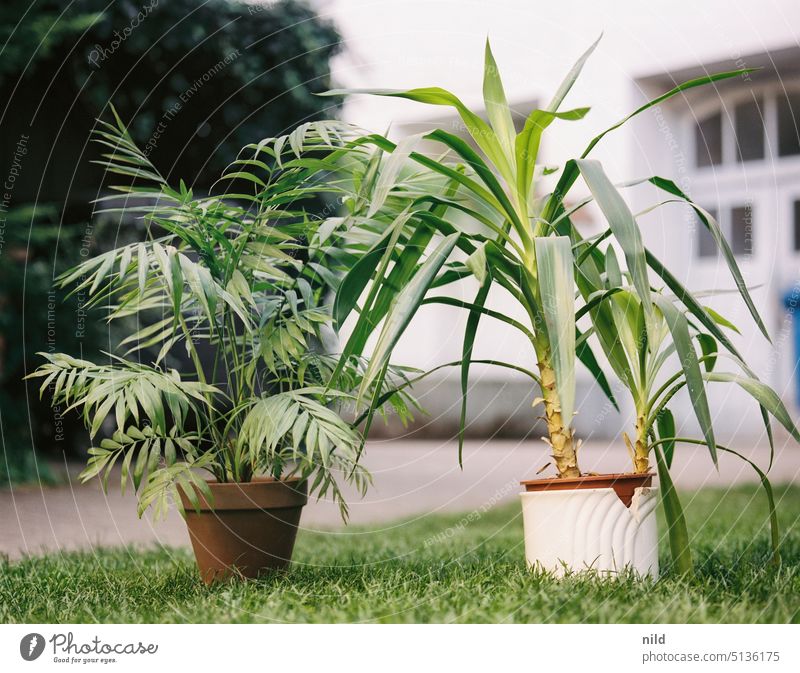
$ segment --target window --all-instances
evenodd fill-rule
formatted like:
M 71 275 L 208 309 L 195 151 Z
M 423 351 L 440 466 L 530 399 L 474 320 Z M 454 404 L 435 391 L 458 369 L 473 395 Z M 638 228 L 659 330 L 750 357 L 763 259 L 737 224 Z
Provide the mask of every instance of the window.
M 718 250 L 715 240 L 707 227 L 698 217 L 696 223 L 697 232 L 698 256 L 702 258 L 709 258 L 716 257 Z M 705 208 L 716 221 L 717 218 L 717 210 L 712 208 Z
M 800 131 L 797 124 L 800 119 L 800 93 L 791 93 L 787 95 L 779 95 L 777 100 L 778 122 L 778 150 L 779 156 L 786 156 L 800 154 Z
M 722 163 L 722 120 L 721 111 L 701 121 L 696 125 L 695 130 L 696 165 L 702 167 L 716 165 Z
M 761 112 L 763 105 L 761 98 L 744 102 L 736 106 L 734 110 L 737 153 L 737 160 L 740 162 L 764 158 L 764 126 Z
M 718 210 L 714 208 L 705 208 L 717 222 L 735 256 L 749 255 L 753 253 L 753 207 L 749 204 L 733 206 L 723 212 L 728 218 L 718 218 Z M 699 218 L 696 220 L 697 238 L 697 254 L 698 258 L 711 259 L 716 258 L 719 252 L 717 245 L 711 233 Z M 796 201 L 795 206 L 795 246 L 800 245 L 800 201 Z
M 728 238 L 734 255 L 748 255 L 753 253 L 753 210 L 750 204 L 731 208 L 730 234 Z
M 793 249 L 796 251 L 800 251 L 800 200 L 795 200 L 793 206 L 793 234 L 794 232 Z
M 784 90 L 767 96 L 750 93 L 746 98 L 731 102 L 729 108 L 723 100 L 715 111 L 694 124 L 694 150 L 696 167 L 704 168 L 736 162 L 763 161 L 770 146 L 779 157 L 800 157 L 800 91 L 795 88 L 788 93 Z M 728 123 L 727 110 L 731 111 L 732 123 Z M 767 121 L 764 117 L 765 113 L 771 115 Z

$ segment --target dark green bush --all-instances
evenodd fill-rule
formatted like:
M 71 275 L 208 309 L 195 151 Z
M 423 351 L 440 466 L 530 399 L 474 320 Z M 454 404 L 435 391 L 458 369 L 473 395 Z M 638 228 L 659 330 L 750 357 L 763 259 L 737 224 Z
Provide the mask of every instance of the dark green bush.
M 339 36 L 333 24 L 320 18 L 303 2 L 280 1 L 257 5 L 231 0 L 7 0 L 0 5 L 0 99 L 0 241 L 0 407 L 3 455 L 0 459 L 0 481 L 37 478 L 34 445 L 39 459 L 69 454 L 86 445 L 80 424 L 68 415 L 59 420 L 38 398 L 38 388 L 19 379 L 38 364 L 34 352 L 48 349 L 50 333 L 58 350 L 78 355 L 98 352 L 119 336 L 108 333 L 96 315 L 81 318 L 79 297 L 63 302 L 63 293 L 51 294 L 53 277 L 89 254 L 136 234 L 131 221 L 111 222 L 101 230 L 93 216 L 91 203 L 108 184 L 103 167 L 89 163 L 100 156 L 100 147 L 88 141 L 97 117 L 109 118 L 108 104 L 113 102 L 136 139 L 164 175 L 182 179 L 200 190 L 207 189 L 244 144 L 279 134 L 303 121 L 334 116 L 330 99 L 312 95 L 331 87 L 329 61 L 340 49 Z

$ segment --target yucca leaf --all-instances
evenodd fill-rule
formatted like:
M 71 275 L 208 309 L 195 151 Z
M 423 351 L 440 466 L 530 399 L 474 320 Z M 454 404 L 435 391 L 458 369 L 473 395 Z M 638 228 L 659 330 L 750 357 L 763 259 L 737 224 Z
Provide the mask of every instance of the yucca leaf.
M 741 77 L 756 71 L 757 67 L 732 71 L 727 71 L 699 77 L 684 82 L 665 93 L 647 102 L 595 137 L 584 152 L 582 158 L 586 157 L 598 142 L 607 134 L 619 128 L 636 116 L 684 91 L 715 82 L 736 77 Z
M 331 90 L 321 95 L 337 95 L 364 94 L 402 98 L 432 105 L 452 107 L 456 110 L 464 123 L 468 132 L 478 146 L 506 179 L 511 179 L 511 168 L 498 139 L 491 127 L 482 119 L 463 104 L 459 98 L 450 92 L 439 87 L 428 87 L 408 90 L 368 89 Z
M 454 306 L 466 309 L 470 311 L 477 311 L 484 315 L 494 318 L 511 326 L 523 333 L 529 340 L 533 340 L 534 336 L 530 329 L 521 323 L 506 315 L 488 308 L 475 302 L 467 302 L 454 298 L 443 296 L 437 296 L 424 299 L 422 304 L 440 304 Z
M 663 94 L 649 101 L 622 119 L 593 138 L 581 155 L 581 159 L 585 159 L 606 135 L 619 128 L 636 116 L 684 91 L 718 81 L 735 77 L 739 77 L 754 71 L 756 69 L 745 69 L 734 71 L 728 71 L 705 76 L 686 81 Z M 560 207 L 569 191 L 578 177 L 579 171 L 576 161 L 570 160 L 564 167 L 556 187 L 548 199 L 542 217 L 546 221 L 551 221 L 556 211 Z
M 494 208 L 503 209 L 493 194 L 475 180 L 445 163 L 431 158 L 417 152 L 412 152 L 411 159 L 422 166 L 448 178 L 463 186 L 470 192 Z M 377 134 L 372 134 L 354 141 L 354 144 L 371 144 L 386 151 L 394 151 L 396 144 Z
M 425 251 L 435 232 L 434 226 L 416 226 L 396 260 L 384 282 L 380 284 L 378 293 L 370 308 L 369 315 L 370 324 L 377 325 L 384 317 L 389 309 L 398 289 L 404 287 L 415 271 L 418 263 Z M 444 202 L 435 201 L 430 207 L 428 211 L 415 211 L 418 217 L 426 214 L 439 220 L 449 206 L 447 199 L 455 195 L 459 183 L 451 180 L 448 184 L 444 196 Z M 354 333 L 353 353 L 358 353 L 362 352 L 369 334 L 363 334 L 356 341 Z
M 455 233 L 443 239 L 431 253 L 409 282 L 398 294 L 392 307 L 389 311 L 366 370 L 363 377 L 358 397 L 363 400 L 364 394 L 390 357 L 391 351 L 420 305 L 438 272 L 454 248 L 460 234 Z
M 718 462 L 712 421 L 699 361 L 690 336 L 688 322 L 683 312 L 678 310 L 671 302 L 660 296 L 655 296 L 655 302 L 662 313 L 671 333 L 686 381 L 687 387 L 694 411 L 713 461 L 716 466 Z
M 579 308 L 576 314 L 576 320 L 580 320 L 585 315 L 590 312 L 609 298 L 624 289 L 620 287 L 612 287 L 611 289 L 598 291 L 588 296 L 585 304 Z
M 506 192 L 491 169 L 466 141 L 455 135 L 442 130 L 435 130 L 427 135 L 426 138 L 440 142 L 451 149 L 466 162 L 476 172 L 493 196 L 505 218 L 511 221 L 518 231 L 528 231 L 523 225 Z
M 615 374 L 630 389 L 634 389 L 637 383 L 632 371 L 615 325 L 611 308 L 605 301 L 599 301 L 588 309 L 594 329 L 603 350 Z M 597 297 L 603 290 L 596 285 L 600 282 L 599 274 L 594 266 L 594 261 L 588 258 L 577 268 L 576 282 L 583 298 Z
M 660 485 L 661 498 L 667 526 L 670 548 L 674 566 L 677 573 L 682 576 L 688 576 L 693 574 L 693 565 L 689 541 L 689 536 L 684 513 L 676 490 L 672 481 L 670 473 L 660 447 L 656 446 L 654 450 Z
M 718 446 L 719 449 L 725 452 L 733 454 L 750 465 L 758 475 L 767 497 L 770 527 L 772 554 L 771 562 L 777 566 L 780 562 L 780 532 L 776 506 L 772 487 L 766 473 L 762 470 L 752 461 L 743 455 L 734 450 L 722 446 Z
M 511 156 L 514 139 L 516 135 L 514 124 L 504 90 L 498 67 L 491 50 L 489 39 L 487 38 L 485 46 L 485 58 L 483 88 L 483 94 L 486 112 L 491 125 L 499 140 L 502 148 L 507 156 Z
M 584 336 L 580 331 L 576 329 L 576 354 L 578 358 L 590 372 L 598 385 L 607 398 L 612 404 L 615 410 L 619 411 L 619 406 L 606 376 L 599 364 L 587 340 L 581 338 Z
M 491 286 L 490 281 L 481 285 L 475 298 L 467 320 L 462 347 L 462 356 L 460 372 L 461 398 L 458 438 L 458 456 L 459 466 L 463 467 L 463 446 L 465 433 L 470 369 L 474 344 L 482 312 Z
M 547 107 L 547 111 L 556 112 L 579 76 L 585 64 L 598 45 L 603 36 L 602 32 L 595 41 L 581 56 L 572 67 L 560 85 Z
M 379 319 L 373 314 L 372 309 L 374 303 L 383 286 L 377 280 L 370 289 L 352 333 L 344 347 L 340 356 L 339 361 L 330 379 L 331 385 L 336 383 L 344 368 L 352 355 L 360 355 L 367 340 L 377 326 Z M 374 273 L 377 279 L 382 279 L 385 275 L 390 261 L 395 252 L 395 247 L 405 225 L 411 214 L 405 209 L 395 220 L 387 230 L 384 235 L 386 242 L 385 246 L 380 245 L 380 240 L 376 246 L 381 252 Z M 340 316 L 345 315 L 345 310 L 350 301 L 355 301 L 359 298 L 355 294 L 361 284 L 366 285 L 369 279 L 365 277 L 373 261 L 372 257 L 361 269 L 357 263 L 351 271 L 353 278 L 344 289 L 346 294 L 344 300 L 346 304 L 336 310 Z
M 478 246 L 474 252 L 468 257 L 465 263 L 468 268 L 472 271 L 478 281 L 479 285 L 483 286 L 487 280 L 488 274 L 486 252 L 486 247 L 485 243 Z
M 357 305 L 358 300 L 372 277 L 385 254 L 394 229 L 387 229 L 378 241 L 365 253 L 361 255 L 342 280 L 337 289 L 333 310 L 333 316 L 337 326 L 341 328 L 348 316 Z
M 737 350 L 730 340 L 719 327 L 716 321 L 692 294 L 669 270 L 665 265 L 647 249 L 645 254 L 648 265 L 665 283 L 675 296 L 702 325 L 731 353 L 741 359 Z
M 519 198 L 527 200 L 531 190 L 534 173 L 542 136 L 547 127 L 556 119 L 569 120 L 581 120 L 588 112 L 590 108 L 579 108 L 561 113 L 551 110 L 535 110 L 530 113 L 521 132 L 515 139 L 514 152 L 517 168 L 517 189 Z
M 713 321 L 719 325 L 727 328 L 741 335 L 740 330 L 731 322 L 721 315 L 716 311 L 712 308 L 708 306 L 703 306 L 704 309 L 713 320 Z
M 767 340 L 771 342 L 769 334 L 753 301 L 730 246 L 714 217 L 707 211 L 692 201 L 673 181 L 656 176 L 649 179 L 650 183 L 662 190 L 679 197 L 683 203 L 690 205 L 694 210 L 701 222 L 709 231 L 722 254 L 739 292 L 753 319 Z
M 722 372 L 711 372 L 704 375 L 706 380 L 712 382 L 719 382 L 736 383 L 752 397 L 777 420 L 792 436 L 796 441 L 800 442 L 800 433 L 794 423 L 788 411 L 778 395 L 771 387 L 753 377 L 738 374 Z
M 702 306 L 686 288 L 678 280 L 651 252 L 646 250 L 646 256 L 648 264 L 664 281 L 667 286 L 701 324 L 708 329 L 712 336 L 728 350 L 737 360 L 751 378 L 756 378 L 744 362 L 736 348 L 723 331 L 719 328 L 718 324 L 725 324 L 724 318 Z M 774 453 L 774 439 L 767 409 L 760 404 L 760 412 L 767 435 L 770 447 L 770 466 Z
M 628 269 L 645 313 L 648 334 L 655 334 L 655 321 L 652 304 L 645 251 L 638 225 L 624 200 L 608 178 L 601 164 L 594 160 L 578 160 L 577 165 L 581 173 L 624 253 Z
M 656 418 L 656 425 L 658 437 L 662 442 L 661 446 L 667 469 L 671 469 L 674 455 L 675 444 L 674 437 L 676 437 L 676 430 L 674 418 L 672 413 L 669 409 L 663 408 Z
M 700 333 L 695 336 L 701 348 L 704 358 L 703 364 L 706 372 L 711 372 L 716 364 L 716 356 L 718 349 L 716 340 L 710 335 L 704 333 Z
M 541 309 L 545 322 L 555 376 L 562 418 L 567 426 L 571 425 L 575 400 L 575 365 L 576 349 L 575 342 L 576 334 L 574 296 L 574 286 L 572 246 L 569 237 L 540 237 L 535 239 L 535 248 Z

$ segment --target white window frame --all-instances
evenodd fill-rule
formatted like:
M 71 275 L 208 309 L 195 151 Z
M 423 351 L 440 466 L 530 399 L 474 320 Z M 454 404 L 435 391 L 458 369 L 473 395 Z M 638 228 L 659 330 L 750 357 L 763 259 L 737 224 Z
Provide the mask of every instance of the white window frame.
M 743 89 L 699 100 L 691 105 L 689 111 L 684 114 L 685 137 L 688 141 L 692 171 L 698 177 L 711 176 L 732 171 L 738 173 L 742 167 L 757 169 L 774 168 L 775 163 L 800 163 L 800 154 L 784 157 L 778 156 L 777 97 L 800 93 L 800 79 L 783 82 L 758 85 L 750 83 Z M 735 130 L 735 109 L 738 104 L 753 100 L 754 97 L 761 100 L 764 120 L 764 157 L 760 159 L 752 159 L 741 162 L 737 160 Z M 722 160 L 719 164 L 708 166 L 697 166 L 698 148 L 695 141 L 695 128 L 698 123 L 716 112 L 722 112 Z
M 777 186 L 798 185 L 796 190 L 789 189 L 800 201 L 800 154 L 783 157 L 778 155 L 777 98 L 788 95 L 800 93 L 800 77 L 785 81 L 760 84 L 746 82 L 737 90 L 725 91 L 693 100 L 683 116 L 682 133 L 688 151 L 687 155 L 692 197 L 699 205 L 717 209 L 720 228 L 729 241 L 731 231 L 730 210 L 749 202 L 753 209 L 753 253 L 739 256 L 740 263 L 755 261 L 767 246 L 761 243 L 765 235 L 760 233 L 768 215 L 762 206 L 770 193 L 774 194 Z M 734 114 L 736 106 L 755 97 L 761 100 L 764 122 L 764 158 L 742 161 L 737 160 Z M 697 166 L 696 126 L 702 119 L 721 111 L 722 123 L 722 162 L 708 166 Z M 693 259 L 701 265 L 715 264 L 719 256 L 700 257 L 696 232 Z M 800 251 L 795 251 L 793 245 L 793 226 L 788 226 L 788 232 L 779 235 L 786 243 L 786 248 L 793 256 L 800 257 Z M 793 224 L 793 211 L 785 221 Z M 791 210 L 791 204 L 781 206 Z

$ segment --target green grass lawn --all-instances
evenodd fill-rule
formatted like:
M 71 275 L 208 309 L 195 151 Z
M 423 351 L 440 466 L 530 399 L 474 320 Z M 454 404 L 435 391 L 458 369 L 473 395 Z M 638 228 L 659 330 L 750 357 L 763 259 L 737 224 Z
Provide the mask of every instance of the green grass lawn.
M 255 582 L 226 584 L 208 588 L 199 582 L 190 550 L 160 549 L 145 552 L 128 549 L 46 556 L 0 565 L 0 621 L 7 622 L 663 622 L 800 622 L 800 486 L 776 488 L 783 537 L 781 568 L 770 566 L 765 497 L 756 487 L 727 491 L 706 490 L 684 495 L 698 573 L 692 581 L 679 581 L 665 566 L 662 579 L 656 583 L 632 579 L 602 580 L 581 574 L 560 581 L 525 570 L 519 505 L 508 505 L 482 513 L 426 517 L 373 529 L 353 528 L 333 533 L 300 533 L 293 566 L 289 571 Z M 666 544 L 662 548 L 662 564 L 669 565 Z

